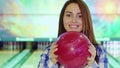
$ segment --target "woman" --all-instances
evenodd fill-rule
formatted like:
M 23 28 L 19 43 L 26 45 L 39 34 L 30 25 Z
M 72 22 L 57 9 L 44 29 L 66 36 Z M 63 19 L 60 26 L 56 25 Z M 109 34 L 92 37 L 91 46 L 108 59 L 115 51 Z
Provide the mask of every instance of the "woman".
M 106 55 L 104 49 L 101 48 L 97 43 L 94 36 L 92 24 L 91 18 L 89 10 L 87 6 L 83 1 L 84 0 L 68 0 L 63 7 L 60 15 L 59 24 L 59 31 L 58 36 L 59 36 L 63 33 L 69 31 L 76 31 L 84 33 L 89 39 L 91 42 L 92 43 L 88 50 L 90 52 L 91 56 L 86 59 L 88 59 L 88 63 L 85 67 L 84 65 L 84 68 L 108 68 L 108 58 L 107 60 Z M 41 68 L 64 68 L 64 66 L 60 65 L 58 62 L 57 58 L 58 56 L 54 54 L 55 52 L 56 50 L 57 52 L 57 46 L 56 42 L 54 42 L 50 45 L 52 46 L 47 47 L 43 54 L 41 56 L 41 61 L 39 63 L 38 67 Z

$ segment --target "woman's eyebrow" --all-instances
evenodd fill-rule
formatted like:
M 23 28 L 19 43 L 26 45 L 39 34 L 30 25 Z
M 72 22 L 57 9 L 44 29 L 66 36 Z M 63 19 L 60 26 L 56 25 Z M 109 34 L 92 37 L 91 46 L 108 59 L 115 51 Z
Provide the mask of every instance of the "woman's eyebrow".
M 83 14 L 80 12 L 76 13 L 79 14 Z
M 73 12 L 67 11 L 64 12 L 67 13 L 71 13 Z
M 67 13 L 71 13 L 73 12 L 67 11 L 64 12 Z M 79 14 L 81 14 L 81 12 L 76 13 Z

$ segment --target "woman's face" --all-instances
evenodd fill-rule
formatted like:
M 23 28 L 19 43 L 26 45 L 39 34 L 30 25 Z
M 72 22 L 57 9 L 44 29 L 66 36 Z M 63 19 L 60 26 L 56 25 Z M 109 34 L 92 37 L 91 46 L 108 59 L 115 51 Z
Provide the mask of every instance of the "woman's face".
M 76 31 L 81 32 L 82 30 L 82 15 L 78 5 L 76 3 L 73 3 L 69 4 L 66 8 L 65 13 L 64 11 L 63 24 L 66 31 Z

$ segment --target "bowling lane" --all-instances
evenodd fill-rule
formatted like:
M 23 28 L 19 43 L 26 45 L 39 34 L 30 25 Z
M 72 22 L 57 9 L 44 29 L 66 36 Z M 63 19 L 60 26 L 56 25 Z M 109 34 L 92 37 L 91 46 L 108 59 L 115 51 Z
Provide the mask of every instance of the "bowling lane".
M 18 53 L 20 51 L 14 50 L 16 51 L 6 50 L 0 50 L 0 68 L 2 68 L 3 65 L 10 59 Z
M 117 60 L 120 62 L 120 56 L 116 58 L 118 59 Z
M 34 51 L 32 54 L 27 60 L 21 67 L 22 68 L 37 68 L 40 58 L 41 53 L 44 51 L 40 50 L 36 50 L 38 51 Z
M 119 68 L 120 66 L 120 61 L 119 63 L 118 59 L 114 58 L 111 54 L 108 54 L 108 60 L 111 67 L 109 68 Z

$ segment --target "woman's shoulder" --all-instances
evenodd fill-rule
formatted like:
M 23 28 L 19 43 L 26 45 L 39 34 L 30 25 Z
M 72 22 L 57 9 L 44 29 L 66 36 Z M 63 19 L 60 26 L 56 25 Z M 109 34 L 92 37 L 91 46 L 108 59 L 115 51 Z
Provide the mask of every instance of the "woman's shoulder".
M 50 46 L 51 45 L 47 46 L 44 50 L 50 50 Z
M 44 49 L 43 50 L 42 56 L 43 55 L 44 55 L 48 54 L 50 50 L 50 46 L 48 46 Z
M 103 46 L 99 44 L 96 44 L 94 45 L 97 50 L 104 50 L 104 47 Z
M 96 48 L 98 55 L 105 54 L 106 52 L 105 48 L 101 45 L 97 45 L 99 46 L 96 46 Z

